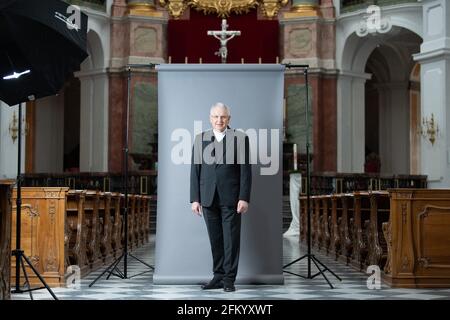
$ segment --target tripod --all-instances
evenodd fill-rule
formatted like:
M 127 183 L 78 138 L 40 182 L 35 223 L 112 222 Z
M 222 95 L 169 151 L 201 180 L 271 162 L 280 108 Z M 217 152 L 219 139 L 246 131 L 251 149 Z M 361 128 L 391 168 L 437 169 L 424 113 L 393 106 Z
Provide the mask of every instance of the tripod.
M 15 289 L 10 292 L 15 293 L 23 293 L 28 292 L 32 301 L 33 299 L 32 291 L 43 289 L 47 289 L 51 295 L 55 300 L 59 300 L 25 254 L 23 249 L 21 249 L 21 207 L 22 203 L 21 194 L 21 183 L 22 179 L 21 168 L 21 151 L 22 143 L 21 145 L 22 123 L 22 104 L 19 104 L 18 109 L 18 164 L 17 185 L 16 208 L 16 249 L 12 251 L 12 256 L 15 256 L 16 260 L 15 271 Z M 25 263 L 29 266 L 44 286 L 35 288 L 31 288 L 28 275 L 26 269 Z M 25 278 L 25 282 L 24 286 L 28 289 L 22 289 L 20 285 L 20 271 L 21 267 Z
M 131 96 L 130 92 L 131 86 L 131 68 L 134 67 L 149 68 L 147 67 L 154 68 L 153 64 L 148 65 L 127 65 L 127 70 L 128 74 L 127 79 L 127 98 L 126 131 L 125 145 L 123 150 L 124 152 L 124 175 L 123 179 L 125 204 L 124 211 L 124 246 L 123 253 L 104 270 L 93 282 L 88 285 L 92 287 L 102 276 L 108 272 L 107 280 L 113 275 L 122 279 L 129 279 L 154 270 L 154 267 L 146 263 L 128 252 L 128 150 L 128 143 L 129 113 Z M 137 261 L 148 267 L 150 270 L 144 271 L 132 276 L 128 276 L 128 257 L 132 258 Z M 117 267 L 123 258 L 123 272 Z
M 310 126 L 309 121 L 309 110 L 308 112 L 309 100 L 308 73 L 309 65 L 296 65 L 286 64 L 286 68 L 302 68 L 305 76 L 306 98 L 306 108 L 305 112 L 306 116 L 306 148 L 307 162 L 306 166 L 307 176 L 307 187 L 306 185 L 307 199 L 306 211 L 307 219 L 307 252 L 308 253 L 282 267 L 284 269 L 304 259 L 307 259 L 308 272 L 306 276 L 301 275 L 285 270 L 284 272 L 306 279 L 312 279 L 321 274 L 331 288 L 335 288 L 333 286 L 325 274 L 326 271 L 328 271 L 341 282 L 343 280 L 337 275 L 311 253 L 311 208 L 310 204 L 311 190 L 310 156 L 309 147 L 310 149 L 309 136 L 309 130 Z M 311 263 L 312 261 L 318 270 L 318 272 L 313 275 L 311 273 Z

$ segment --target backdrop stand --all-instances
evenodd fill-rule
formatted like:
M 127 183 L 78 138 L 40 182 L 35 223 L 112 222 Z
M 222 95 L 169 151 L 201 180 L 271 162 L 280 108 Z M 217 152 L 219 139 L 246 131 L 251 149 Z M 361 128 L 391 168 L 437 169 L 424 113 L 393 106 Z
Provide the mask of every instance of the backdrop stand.
M 331 288 L 334 288 L 324 272 L 328 271 L 341 282 L 343 280 L 338 276 L 311 253 L 311 207 L 310 205 L 311 189 L 310 154 L 309 149 L 310 149 L 309 134 L 310 125 L 309 120 L 309 102 L 308 73 L 309 65 L 296 65 L 286 64 L 286 68 L 300 68 L 304 70 L 306 93 L 306 107 L 305 111 L 306 117 L 306 150 L 307 162 L 306 166 L 307 176 L 306 188 L 307 198 L 306 212 L 307 218 L 307 252 L 308 253 L 282 267 L 285 269 L 295 263 L 305 259 L 307 260 L 308 271 L 306 276 L 301 275 L 285 270 L 284 272 L 306 279 L 313 279 L 320 274 L 324 278 Z M 313 275 L 311 273 L 311 263 L 312 261 L 318 270 L 318 272 Z
M 128 252 L 128 151 L 128 141 L 129 115 L 131 96 L 131 68 L 154 68 L 155 64 L 141 64 L 133 65 L 127 65 L 126 69 L 128 73 L 127 78 L 127 96 L 126 127 L 126 132 L 125 145 L 123 150 L 124 154 L 124 167 L 123 186 L 125 199 L 124 216 L 124 246 L 123 253 L 104 270 L 88 287 L 92 287 L 104 274 L 108 273 L 107 280 L 113 275 L 121 279 L 130 279 L 148 272 L 154 271 L 154 267 L 150 265 Z M 144 265 L 150 269 L 139 273 L 132 276 L 128 276 L 128 257 L 132 258 Z M 123 273 L 118 267 L 118 266 L 123 258 Z
M 16 215 L 16 249 L 12 251 L 12 256 L 15 256 L 16 260 L 15 273 L 15 289 L 10 292 L 15 294 L 29 292 L 31 300 L 33 300 L 32 291 L 47 289 L 54 299 L 59 300 L 25 254 L 23 249 L 21 249 L 21 207 L 22 203 L 21 194 L 21 183 L 22 179 L 21 168 L 21 151 L 22 143 L 21 145 L 22 127 L 22 102 L 18 106 L 18 115 L 19 119 L 18 124 L 18 162 L 17 176 Z M 35 288 L 31 288 L 27 272 L 25 263 L 29 266 L 44 286 Z M 20 271 L 21 267 L 25 278 L 24 287 L 28 289 L 22 289 L 20 285 Z

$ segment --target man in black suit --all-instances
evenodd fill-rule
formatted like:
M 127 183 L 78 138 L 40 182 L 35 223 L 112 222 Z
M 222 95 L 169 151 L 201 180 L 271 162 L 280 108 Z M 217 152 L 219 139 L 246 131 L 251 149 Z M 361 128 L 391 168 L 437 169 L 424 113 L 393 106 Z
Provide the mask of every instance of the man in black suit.
M 192 205 L 192 211 L 199 216 L 203 214 L 207 228 L 212 252 L 214 277 L 210 282 L 202 286 L 203 290 L 223 288 L 227 292 L 235 291 L 234 283 L 236 278 L 238 268 L 240 244 L 241 214 L 247 212 L 250 198 L 252 176 L 249 155 L 249 142 L 248 137 L 245 133 L 231 129 L 228 125 L 231 118 L 229 108 L 222 103 L 217 103 L 210 109 L 210 121 L 213 128 L 200 134 L 195 139 L 192 157 L 190 184 L 190 201 Z

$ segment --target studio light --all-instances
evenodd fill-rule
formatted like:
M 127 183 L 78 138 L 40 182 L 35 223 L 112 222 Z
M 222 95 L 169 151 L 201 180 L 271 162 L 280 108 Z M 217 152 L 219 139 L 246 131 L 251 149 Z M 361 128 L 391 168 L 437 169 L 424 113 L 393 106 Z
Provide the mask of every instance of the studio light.
M 24 71 L 19 73 L 15 72 L 11 75 L 5 76 L 4 75 L 3 80 L 5 80 L 18 79 L 19 78 L 23 75 L 27 74 L 31 72 L 30 70 L 26 70 Z

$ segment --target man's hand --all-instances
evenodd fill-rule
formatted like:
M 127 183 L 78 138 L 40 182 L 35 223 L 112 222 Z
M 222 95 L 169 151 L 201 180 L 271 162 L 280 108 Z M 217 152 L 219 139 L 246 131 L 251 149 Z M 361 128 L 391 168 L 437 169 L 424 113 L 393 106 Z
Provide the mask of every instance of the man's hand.
M 194 213 L 198 215 L 198 216 L 202 216 L 202 207 L 199 202 L 193 202 L 191 208 L 193 212 Z
M 248 209 L 248 202 L 243 200 L 239 200 L 237 207 L 237 213 L 246 213 Z

